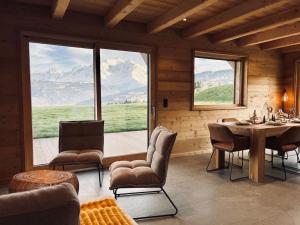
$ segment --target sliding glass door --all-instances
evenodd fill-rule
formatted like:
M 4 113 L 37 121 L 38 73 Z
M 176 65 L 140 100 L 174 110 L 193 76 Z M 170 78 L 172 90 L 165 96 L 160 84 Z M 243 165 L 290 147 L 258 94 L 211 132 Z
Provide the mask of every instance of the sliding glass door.
M 58 154 L 58 143 L 59 121 L 65 121 L 88 120 L 101 119 L 105 121 L 104 148 L 104 157 L 124 156 L 139 153 L 146 153 L 149 131 L 154 125 L 154 93 L 152 85 L 154 77 L 150 75 L 150 63 L 151 49 L 134 47 L 134 51 L 115 50 L 108 48 L 99 48 L 99 43 L 83 43 L 60 41 L 55 39 L 35 38 L 25 37 L 23 46 L 25 50 L 22 54 L 23 67 L 22 72 L 24 127 L 25 168 L 29 170 L 35 167 L 46 165 Z M 123 48 L 119 43 L 117 47 Z M 150 97 L 150 88 L 152 93 Z
M 31 100 L 32 122 L 33 154 L 33 166 L 48 164 L 58 153 L 58 129 L 59 121 L 74 120 L 86 120 L 95 119 L 95 105 L 93 61 L 93 49 L 71 47 L 59 45 L 45 44 L 30 42 L 29 47 L 30 71 Z
M 148 95 L 149 65 L 149 55 L 141 52 L 125 51 L 106 49 L 100 49 L 101 99 L 101 106 L 102 118 L 105 122 L 105 156 L 117 156 L 145 152 L 147 148 L 149 99 Z

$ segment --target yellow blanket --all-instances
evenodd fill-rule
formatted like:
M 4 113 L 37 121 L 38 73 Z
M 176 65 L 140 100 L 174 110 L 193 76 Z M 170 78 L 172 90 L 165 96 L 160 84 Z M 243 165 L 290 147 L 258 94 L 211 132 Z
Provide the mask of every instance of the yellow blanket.
M 80 225 L 133 225 L 132 221 L 119 207 L 116 202 L 114 198 L 107 198 L 109 199 L 105 199 L 93 202 L 86 203 L 81 205 L 80 218 Z

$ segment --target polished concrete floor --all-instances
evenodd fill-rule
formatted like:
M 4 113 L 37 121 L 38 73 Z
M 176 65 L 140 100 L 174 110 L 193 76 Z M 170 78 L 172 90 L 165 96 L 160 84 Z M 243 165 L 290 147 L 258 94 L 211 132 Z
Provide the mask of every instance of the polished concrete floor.
M 256 185 L 248 181 L 230 182 L 228 179 L 228 171 L 209 173 L 205 172 L 205 167 L 207 163 L 209 155 L 204 155 L 192 157 L 175 158 L 171 160 L 168 177 L 165 189 L 178 207 L 179 211 L 177 217 L 148 221 L 138 221 L 139 224 L 147 224 L 175 225 L 184 224 L 191 225 L 195 224 L 208 225 L 295 225 L 300 224 L 300 176 L 288 174 L 288 180 L 284 182 L 272 179 L 267 177 L 264 184 Z M 146 215 L 164 212 L 172 212 L 172 209 L 165 197 L 161 195 L 147 195 L 149 196 L 125 197 L 119 198 L 118 201 L 123 208 L 132 216 L 137 216 Z M 104 178 L 104 186 L 100 189 L 98 185 L 97 175 L 94 171 L 78 174 L 80 181 L 80 190 L 79 197 L 82 202 L 93 200 L 106 195 L 112 196 L 112 192 L 108 191 L 109 181 L 109 177 L 107 173 Z M 270 164 L 266 162 L 266 173 L 273 173 L 274 176 L 282 176 L 281 171 L 269 170 Z M 240 171 L 235 168 L 235 175 L 239 177 Z M 290 157 L 290 160 L 292 164 L 294 159 Z M 247 162 L 246 164 L 245 172 L 247 172 Z
M 167 181 L 165 189 L 178 207 L 179 212 L 175 218 L 165 218 L 156 220 L 138 221 L 140 225 L 179 225 L 183 224 L 192 225 L 270 225 L 296 225 L 300 224 L 300 176 L 288 174 L 288 180 L 284 182 L 267 178 L 264 184 L 256 185 L 247 180 L 236 182 L 229 182 L 228 171 L 208 173 L 204 170 L 208 161 L 209 155 L 177 158 L 171 159 Z M 172 209 L 167 200 L 163 195 L 148 195 L 146 196 L 122 197 L 117 200 L 122 208 L 132 216 L 139 216 L 165 212 L 172 212 Z M 107 171 L 105 174 L 103 188 L 100 188 L 96 171 L 89 171 L 77 173 L 79 178 L 80 186 L 79 198 L 81 202 L 92 201 L 107 196 L 112 196 L 112 192 L 108 190 L 109 184 L 109 175 Z M 266 173 L 272 173 L 277 176 L 282 175 L 280 171 L 274 170 L 270 171 L 270 164 L 266 162 Z M 234 173 L 235 177 L 240 175 L 240 171 L 235 168 Z M 294 159 L 290 157 L 290 163 L 294 163 Z M 247 172 L 247 162 L 246 164 L 245 172 Z

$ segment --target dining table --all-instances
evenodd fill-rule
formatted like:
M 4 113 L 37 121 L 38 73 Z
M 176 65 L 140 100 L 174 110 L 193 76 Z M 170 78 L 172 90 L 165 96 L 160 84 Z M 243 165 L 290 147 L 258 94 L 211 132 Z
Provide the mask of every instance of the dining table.
M 249 178 L 252 182 L 256 183 L 260 183 L 264 182 L 265 170 L 265 149 L 266 137 L 277 136 L 283 133 L 290 128 L 294 126 L 300 126 L 300 123 L 290 122 L 280 125 L 256 124 L 243 125 L 239 125 L 235 122 L 224 122 L 222 123 L 218 123 L 229 128 L 233 134 L 247 136 L 250 138 L 249 161 Z M 218 150 L 215 154 L 212 160 L 212 164 L 215 169 L 220 169 L 225 168 L 225 152 Z

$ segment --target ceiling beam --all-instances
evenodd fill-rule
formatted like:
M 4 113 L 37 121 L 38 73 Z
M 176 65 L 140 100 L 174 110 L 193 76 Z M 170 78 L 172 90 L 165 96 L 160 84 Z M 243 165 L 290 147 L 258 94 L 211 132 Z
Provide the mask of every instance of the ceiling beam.
M 213 35 L 211 39 L 213 42 L 222 43 L 246 36 L 271 29 L 281 26 L 300 21 L 300 7 L 297 7 L 297 8 L 285 11 L 281 13 L 277 14 L 273 14 L 254 21 L 249 23 L 243 24 L 241 25 L 228 30 L 217 33 Z
M 262 50 L 272 50 L 287 47 L 296 45 L 300 44 L 300 35 L 296 35 L 296 36 L 289 37 L 273 41 L 262 44 L 260 46 Z
M 148 24 L 147 27 L 148 32 L 152 34 L 160 31 L 167 28 L 188 17 L 196 13 L 217 2 L 219 0 L 184 0 L 182 3 L 165 13 L 164 14 Z
M 70 0 L 55 0 L 53 1 L 52 10 L 52 18 L 57 19 L 61 19 L 63 18 L 68 7 L 70 2 Z
M 116 4 L 114 6 L 108 13 L 105 17 L 104 20 L 106 26 L 111 28 L 118 24 L 118 23 L 128 15 L 141 4 L 144 0 L 118 0 Z
M 236 42 L 238 46 L 242 47 L 251 46 L 259 44 L 266 42 L 274 41 L 275 40 L 292 36 L 300 34 L 300 22 L 297 22 L 297 23 L 284 26 L 262 32 L 248 36 L 242 38 L 237 40 Z
M 190 27 L 183 30 L 182 35 L 183 37 L 190 38 L 196 37 L 210 32 L 223 27 L 225 25 L 229 25 L 234 23 L 239 22 L 246 18 L 250 16 L 257 15 L 263 11 L 278 7 L 284 5 L 291 0 L 247 0 L 240 4 L 220 13 L 217 15 L 201 22 L 195 25 Z
M 280 53 L 283 54 L 298 52 L 300 52 L 300 45 L 296 45 L 294 46 L 285 47 L 281 49 L 280 48 Z

